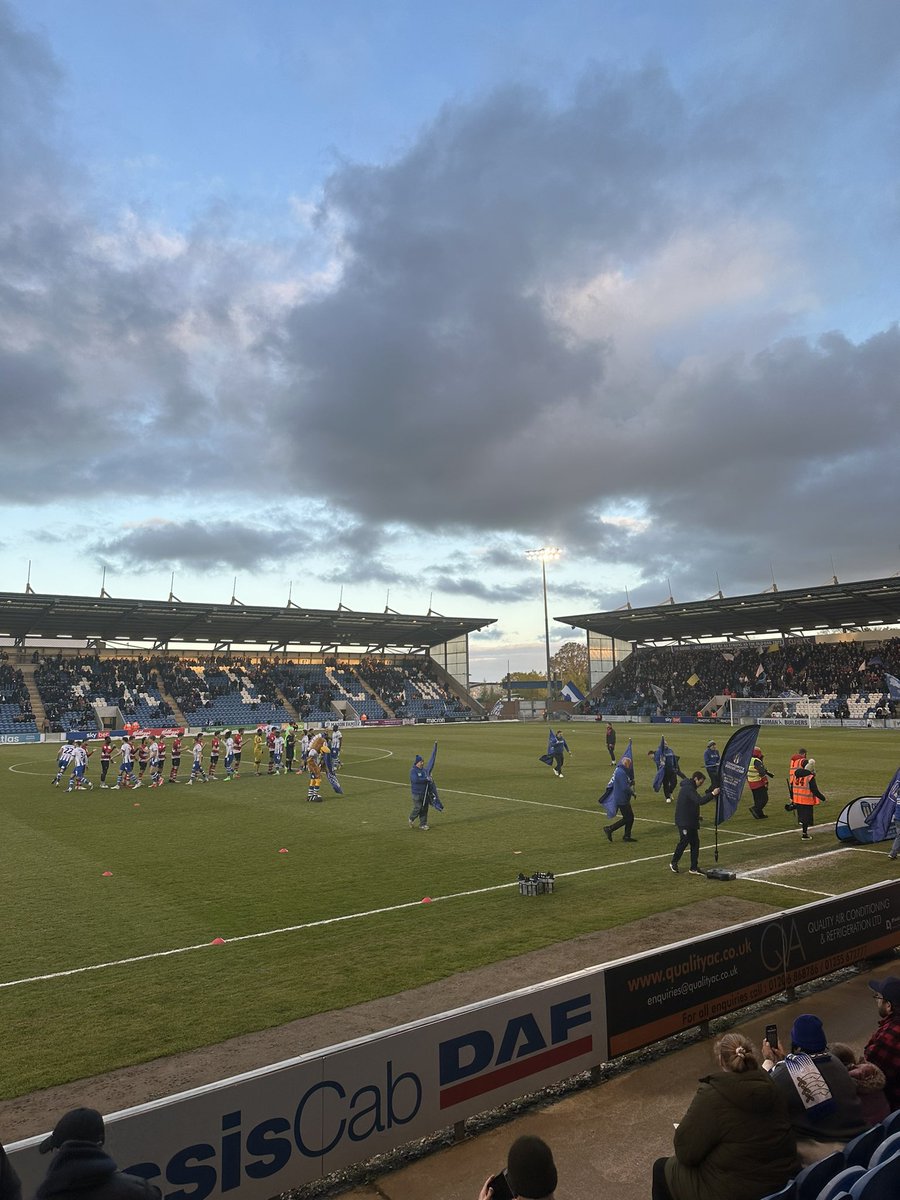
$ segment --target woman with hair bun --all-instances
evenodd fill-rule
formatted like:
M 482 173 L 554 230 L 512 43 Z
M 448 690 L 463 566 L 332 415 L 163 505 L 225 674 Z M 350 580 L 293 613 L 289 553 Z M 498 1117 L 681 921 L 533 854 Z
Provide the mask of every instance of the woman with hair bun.
M 751 1043 L 742 1034 L 728 1033 L 717 1042 L 714 1049 L 717 1071 L 704 1078 L 689 1108 L 674 1135 L 674 1156 L 656 1160 L 653 1167 L 653 1200 L 755 1200 L 780 1190 L 799 1169 L 796 1142 L 788 1113 L 787 1103 L 760 1065 Z

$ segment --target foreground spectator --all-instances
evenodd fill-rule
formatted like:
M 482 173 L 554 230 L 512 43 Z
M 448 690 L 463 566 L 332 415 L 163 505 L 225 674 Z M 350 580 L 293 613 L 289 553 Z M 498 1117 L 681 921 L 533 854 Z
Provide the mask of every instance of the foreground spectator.
M 900 1108 L 900 977 L 889 976 L 882 981 L 873 980 L 868 983 L 876 997 L 880 1022 L 864 1048 L 864 1058 L 879 1067 L 885 1076 L 885 1093 L 892 1111 Z
M 826 1035 L 821 1020 L 815 1015 L 805 1014 L 797 1017 L 791 1029 L 792 1052 L 787 1055 L 781 1046 L 773 1047 L 765 1040 L 763 1048 L 773 1081 L 787 1101 L 791 1122 L 796 1135 L 799 1155 L 804 1165 L 817 1161 L 844 1147 L 849 1140 L 867 1128 L 856 1085 L 842 1062 L 828 1051 Z
M 883 1073 L 875 1064 L 859 1058 L 856 1052 L 850 1046 L 843 1043 L 832 1043 L 830 1048 L 832 1053 L 844 1064 L 855 1084 L 862 1108 L 866 1126 L 870 1127 L 883 1121 L 891 1112 L 884 1090 L 885 1078 Z
M 549 1146 L 539 1137 L 526 1135 L 519 1138 L 509 1147 L 506 1170 L 500 1174 L 487 1179 L 479 1194 L 479 1200 L 508 1200 L 518 1198 L 522 1200 L 553 1200 L 558 1179 L 556 1166 Z
M 50 1162 L 46 1176 L 35 1193 L 35 1200 L 146 1200 L 160 1200 L 160 1189 L 138 1176 L 119 1171 L 113 1159 L 101 1149 L 105 1138 L 105 1129 L 102 1116 L 95 1109 L 77 1108 L 64 1115 L 57 1124 L 52 1133 L 39 1147 L 41 1154 L 56 1152 Z
M 0 1146 L 0 1200 L 21 1200 L 21 1183 L 15 1170 L 9 1160 L 1 1143 Z
M 759 1064 L 751 1043 L 741 1034 L 731 1032 L 716 1042 L 715 1057 L 718 1070 L 700 1081 L 700 1086 L 674 1136 L 674 1157 L 658 1159 L 653 1165 L 652 1199 L 662 1200 L 757 1200 L 781 1189 L 795 1173 L 799 1164 L 786 1100 Z

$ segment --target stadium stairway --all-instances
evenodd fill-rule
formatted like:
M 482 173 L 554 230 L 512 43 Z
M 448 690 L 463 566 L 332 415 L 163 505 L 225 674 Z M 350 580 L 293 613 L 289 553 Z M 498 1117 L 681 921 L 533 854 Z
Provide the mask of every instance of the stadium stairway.
M 285 709 L 291 717 L 293 721 L 302 726 L 304 724 L 295 706 L 291 704 L 281 689 L 276 688 L 275 693 L 277 700 Z
M 370 686 L 357 672 L 353 672 L 354 676 L 358 681 L 360 686 L 364 691 L 368 695 L 383 707 L 388 717 L 392 719 L 396 718 L 396 714 L 387 703 L 385 699 Z
M 43 729 L 46 719 L 46 710 L 34 679 L 35 664 L 29 660 L 24 660 L 16 664 L 17 668 L 21 670 L 28 695 L 30 700 L 35 723 L 39 731 Z
M 168 704 L 172 711 L 173 719 L 175 723 L 181 726 L 186 726 L 187 722 L 182 711 L 175 698 L 165 690 L 162 680 L 158 672 L 154 670 L 151 673 L 151 678 L 162 699 Z

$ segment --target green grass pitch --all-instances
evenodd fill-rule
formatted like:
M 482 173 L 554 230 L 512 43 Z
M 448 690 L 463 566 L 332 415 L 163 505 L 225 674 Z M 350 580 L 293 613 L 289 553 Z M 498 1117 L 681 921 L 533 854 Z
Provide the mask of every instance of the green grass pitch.
M 602 725 L 579 723 L 565 727 L 573 750 L 560 781 L 537 758 L 547 748 L 544 726 L 490 725 L 350 730 L 344 741 L 343 797 L 334 796 L 323 779 L 323 805 L 307 805 L 305 776 L 255 779 L 246 755 L 242 779 L 229 784 L 68 794 L 51 786 L 57 747 L 24 745 L 0 748 L 2 906 L 0 916 L 0 1021 L 6 1049 L 1 1089 L 5 1098 L 395 992 L 589 932 L 684 905 L 715 887 L 783 909 L 892 876 L 886 854 L 869 849 L 822 856 L 839 845 L 824 829 L 811 843 L 801 843 L 792 816 L 783 811 L 788 756 L 799 744 L 811 751 L 829 804 L 816 813 L 820 821 L 833 820 L 845 802 L 861 794 L 881 794 L 897 766 L 897 735 L 875 730 L 765 730 L 761 742 L 773 772 L 769 822 L 752 822 L 745 795 L 738 815 L 720 830 L 720 863 L 742 869 L 784 863 L 761 879 L 715 884 L 667 871 L 674 840 L 673 809 L 649 788 L 661 726 L 618 727 L 620 753 L 633 732 L 638 786 L 636 844 L 606 843 L 596 799 L 610 776 Z M 447 811 L 433 816 L 427 834 L 408 829 L 408 771 L 415 751 L 427 756 L 435 736 L 440 746 L 435 775 Z M 700 765 L 710 726 L 668 727 L 666 731 L 687 772 Z M 523 899 L 514 884 L 518 871 L 555 871 L 555 896 Z M 701 866 L 712 865 L 712 827 L 705 823 Z M 94 755 L 89 776 L 97 783 L 100 765 Z M 721 749 L 730 731 L 715 730 Z

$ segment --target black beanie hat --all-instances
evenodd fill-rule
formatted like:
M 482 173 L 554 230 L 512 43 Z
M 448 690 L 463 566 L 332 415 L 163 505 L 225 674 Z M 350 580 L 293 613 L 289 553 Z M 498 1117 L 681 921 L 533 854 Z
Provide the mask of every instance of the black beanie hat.
M 553 1193 L 557 1185 L 557 1171 L 550 1148 L 543 1140 L 535 1136 L 521 1136 L 511 1146 L 508 1153 L 507 1174 L 513 1194 L 526 1200 L 542 1200 Z

